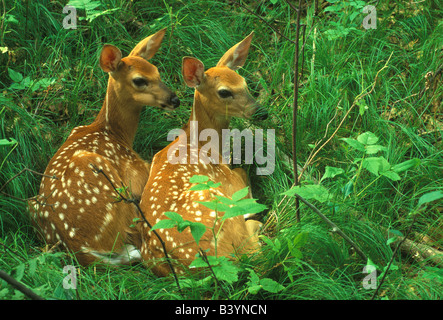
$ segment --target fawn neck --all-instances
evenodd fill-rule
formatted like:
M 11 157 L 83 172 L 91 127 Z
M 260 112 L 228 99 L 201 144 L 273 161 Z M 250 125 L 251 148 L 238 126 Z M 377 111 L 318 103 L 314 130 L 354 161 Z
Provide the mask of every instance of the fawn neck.
M 190 137 L 190 121 L 196 121 L 198 125 L 198 138 L 201 132 L 206 129 L 210 129 L 215 130 L 219 139 L 218 144 L 218 148 L 214 148 L 221 154 L 222 140 L 222 130 L 228 128 L 231 118 L 229 115 L 223 114 L 218 114 L 212 110 L 214 110 L 211 105 L 211 99 L 205 95 L 196 90 L 195 91 L 194 100 L 190 118 L 184 129 L 187 137 Z M 208 143 L 207 141 L 198 141 L 198 148 L 200 148 Z M 213 143 L 215 141 L 210 141 Z
M 127 99 L 123 99 L 120 97 L 118 89 L 114 81 L 110 78 L 108 82 L 108 86 L 104 103 L 93 124 L 94 124 L 106 130 L 110 130 L 116 137 L 129 146 L 132 147 L 138 124 L 142 107 L 133 105 Z

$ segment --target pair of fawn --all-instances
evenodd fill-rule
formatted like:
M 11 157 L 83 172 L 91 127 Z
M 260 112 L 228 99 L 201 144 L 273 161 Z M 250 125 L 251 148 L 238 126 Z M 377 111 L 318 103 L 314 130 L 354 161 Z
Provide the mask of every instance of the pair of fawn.
M 162 214 L 167 211 L 177 212 L 186 220 L 201 222 L 209 227 L 213 227 L 217 214 L 194 201 L 210 200 L 209 191 L 190 191 L 191 184 L 188 180 L 195 174 L 208 176 L 213 181 L 222 183 L 216 190 L 217 194 L 229 197 L 235 192 L 248 186 L 246 174 L 240 169 L 232 169 L 220 161 L 192 164 L 171 164 L 168 160 L 168 150 L 177 145 L 179 138 L 154 156 L 151 164 L 143 160 L 132 147 L 142 107 L 148 105 L 170 110 L 179 106 L 180 102 L 176 95 L 161 81 L 157 68 L 147 61 L 157 52 L 165 34 L 165 28 L 138 43 L 128 56 L 123 58 L 119 49 L 111 45 L 104 45 L 100 57 L 100 67 L 109 74 L 108 86 L 103 107 L 92 124 L 75 128 L 51 160 L 42 179 L 39 194 L 32 204 L 32 212 L 34 220 L 48 244 L 58 243 L 75 254 L 80 264 L 86 265 L 99 260 L 112 264 L 127 263 L 140 260 L 151 266 L 154 273 L 161 276 L 167 275 L 170 270 L 164 261 L 159 262 L 165 255 L 159 241 L 145 223 L 138 223 L 136 227 L 130 227 L 138 213 L 135 205 L 115 200 L 116 194 L 108 179 L 116 186 L 126 186 L 134 198 L 140 199 L 140 207 L 151 225 L 166 217 Z M 216 66 L 205 72 L 203 63 L 195 58 L 187 57 L 183 58 L 182 72 L 184 80 L 189 87 L 196 88 L 190 121 L 198 121 L 200 131 L 209 128 L 217 130 L 221 138 L 221 129 L 227 129 L 232 116 L 249 118 L 258 110 L 258 105 L 250 95 L 244 78 L 233 71 L 243 66 L 252 40 L 252 33 L 226 52 Z M 227 256 L 252 250 L 258 245 L 256 233 L 261 223 L 240 216 L 225 220 L 217 238 L 217 254 Z M 205 232 L 198 248 L 188 229 L 180 233 L 176 229 L 159 230 L 169 256 L 183 266 L 189 266 L 199 248 L 214 250 L 214 239 L 209 229 Z M 218 160 L 222 153 L 212 149 L 211 158 Z M 183 131 L 189 135 L 189 121 Z M 102 170 L 105 175 L 91 168 Z

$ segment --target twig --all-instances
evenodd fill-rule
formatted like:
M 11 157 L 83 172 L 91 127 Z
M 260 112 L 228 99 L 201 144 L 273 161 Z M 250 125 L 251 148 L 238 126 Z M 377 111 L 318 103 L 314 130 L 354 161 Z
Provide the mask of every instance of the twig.
M 114 190 L 123 201 L 131 203 L 135 205 L 144 222 L 147 224 L 150 229 L 152 229 L 152 226 L 146 218 L 137 201 L 133 199 L 129 199 L 122 195 L 104 171 L 98 168 L 92 163 L 90 165 L 95 173 L 99 174 L 103 174 L 110 184 Z M 166 246 L 163 240 L 157 232 L 156 230 L 150 230 L 153 232 L 160 242 L 164 251 L 166 260 L 174 277 L 177 286 L 180 293 L 182 293 L 178 278 L 174 269 L 171 261 L 166 249 Z
M 13 180 L 22 174 L 27 171 L 32 173 L 35 174 L 40 175 L 44 177 L 47 177 L 53 179 L 58 179 L 55 175 L 51 176 L 50 175 L 42 174 L 33 170 L 26 168 L 25 168 L 5 182 L 0 188 L 0 191 L 2 191 L 6 186 L 7 185 Z
M 371 300 L 374 300 L 380 288 L 385 280 L 386 277 L 395 257 L 397 252 L 405 241 L 409 235 L 416 220 L 416 218 L 418 214 L 415 214 L 413 220 L 406 233 L 404 237 L 398 244 L 394 251 L 390 260 L 388 264 L 381 280 L 372 296 Z
M 15 289 L 18 290 L 24 294 L 28 297 L 33 300 L 45 300 L 44 298 L 38 295 L 30 289 L 18 281 L 2 270 L 0 270 L 0 277 L 4 280 Z
M 367 257 L 363 252 L 345 233 L 334 223 L 330 220 L 318 209 L 313 205 L 298 194 L 294 194 L 297 198 L 305 204 L 316 213 L 317 213 L 322 220 L 332 228 L 332 231 L 337 233 L 338 234 L 355 249 L 358 255 L 366 262 L 367 262 Z
M 204 262 L 208 265 L 210 270 L 217 285 L 219 287 L 223 290 L 226 297 L 229 301 L 229 297 L 227 293 L 221 285 L 218 279 L 213 270 L 212 266 L 211 266 L 206 254 L 201 248 L 199 251 L 199 252 Z
M 294 179 L 294 185 L 297 186 L 299 181 L 298 177 L 297 162 L 297 155 L 296 151 L 297 141 L 297 123 L 298 105 L 299 77 L 298 73 L 299 51 L 299 45 L 300 23 L 300 12 L 301 0 L 299 0 L 297 13 L 296 24 L 296 37 L 295 44 L 294 67 L 294 87 L 293 110 L 292 140 L 293 161 Z M 296 218 L 297 222 L 300 222 L 300 213 L 299 202 L 297 197 L 295 202 L 296 214 Z

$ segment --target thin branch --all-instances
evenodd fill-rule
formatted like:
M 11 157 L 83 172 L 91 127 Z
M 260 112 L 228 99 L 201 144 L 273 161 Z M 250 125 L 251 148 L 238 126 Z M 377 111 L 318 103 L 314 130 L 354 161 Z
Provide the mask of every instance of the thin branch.
M 293 110 L 293 114 L 292 137 L 293 160 L 294 180 L 294 185 L 297 186 L 299 181 L 298 177 L 297 162 L 297 155 L 296 151 L 297 143 L 297 125 L 298 103 L 299 79 L 298 69 L 299 70 L 298 63 L 299 65 L 299 46 L 300 24 L 300 12 L 301 0 L 299 0 L 298 6 L 300 10 L 297 10 L 296 27 L 295 53 L 294 58 L 294 87 Z M 297 222 L 300 222 L 300 211 L 299 202 L 297 197 L 295 202 L 296 212 L 296 218 Z
M 29 298 L 33 300 L 45 300 L 44 298 L 38 295 L 30 289 L 20 282 L 15 279 L 11 276 L 2 270 L 0 270 L 0 278 L 4 280 L 15 289 L 18 290 L 24 294 Z
M 129 199 L 122 195 L 104 171 L 98 168 L 92 163 L 90 165 L 95 173 L 99 174 L 103 174 L 110 184 L 114 190 L 123 201 L 134 204 L 136 207 L 143 220 L 148 226 L 151 229 L 152 229 L 152 226 L 146 218 L 137 201 L 133 199 Z M 164 251 L 166 260 L 174 277 L 177 286 L 180 293 L 181 293 L 181 288 L 175 271 L 173 267 L 169 256 L 167 252 L 165 243 L 156 230 L 151 230 L 156 236 L 160 242 Z
M 313 205 L 298 194 L 294 194 L 297 198 L 305 204 L 316 213 L 317 213 L 322 220 L 332 228 L 332 231 L 337 233 L 338 234 L 355 249 L 358 255 L 366 262 L 367 262 L 367 257 L 359 247 L 334 223 L 330 220 L 318 209 Z
M 229 297 L 227 293 L 221 285 L 218 279 L 213 270 L 212 266 L 211 266 L 206 254 L 201 248 L 199 251 L 199 253 L 203 260 L 208 266 L 218 287 L 220 287 L 223 291 L 227 299 L 229 300 Z
M 34 174 L 44 176 L 42 177 L 47 177 L 53 179 L 58 179 L 55 175 L 51 176 L 50 175 L 42 174 L 33 170 L 26 168 L 25 168 L 5 182 L 0 188 L 0 191 L 2 191 L 6 186 L 7 185 L 13 180 L 24 173 L 25 171 L 30 172 Z
M 374 300 L 386 277 L 391 266 L 398 251 L 402 245 L 406 240 L 412 230 L 412 228 L 416 220 L 416 218 L 418 214 L 415 214 L 413 220 L 406 233 L 404 237 L 398 244 L 394 251 L 390 260 L 388 264 L 381 280 L 373 294 L 371 300 Z

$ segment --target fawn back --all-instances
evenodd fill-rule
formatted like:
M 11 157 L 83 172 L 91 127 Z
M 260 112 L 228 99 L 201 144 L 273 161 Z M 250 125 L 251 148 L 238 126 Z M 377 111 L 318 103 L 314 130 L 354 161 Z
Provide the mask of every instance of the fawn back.
M 101 51 L 100 60 L 100 68 L 109 74 L 106 96 L 101 110 L 92 124 L 74 128 L 69 136 L 50 161 L 41 182 L 39 194 L 34 202 L 30 204 L 35 221 L 47 243 L 52 244 L 59 243 L 69 250 L 75 253 L 80 264 L 85 265 L 100 259 L 108 263 L 123 263 L 139 258 L 138 250 L 131 243 L 129 225 L 137 214 L 131 204 L 115 201 L 116 194 L 107 178 L 117 187 L 127 186 L 133 197 L 140 198 L 144 186 L 148 178 L 150 164 L 142 159 L 132 148 L 134 138 L 143 106 L 147 105 L 169 110 L 178 107 L 179 99 L 161 80 L 157 68 L 147 61 L 158 51 L 166 30 L 165 28 L 139 42 L 127 57 L 123 58 L 119 48 L 106 44 Z M 104 175 L 92 169 L 102 170 Z
M 167 217 L 163 213 L 169 211 L 178 213 L 186 220 L 203 223 L 208 228 L 215 227 L 215 232 L 218 236 L 216 242 L 211 230 L 207 229 L 197 246 L 188 228 L 181 233 L 175 229 L 158 229 L 159 234 L 165 242 L 166 249 L 170 257 L 184 266 L 189 266 L 199 249 L 210 249 L 209 254 L 227 256 L 237 253 L 249 252 L 257 249 L 258 241 L 256 232 L 261 225 L 258 221 L 246 220 L 242 215 L 225 220 L 220 231 L 221 224 L 219 219 L 223 214 L 207 208 L 196 201 L 211 201 L 215 195 L 231 197 L 233 193 L 246 187 L 248 183 L 245 172 L 241 169 L 231 169 L 229 165 L 222 163 L 221 150 L 222 129 L 227 129 L 232 116 L 249 118 L 257 111 L 258 105 L 249 93 L 245 79 L 235 72 L 246 60 L 253 33 L 226 52 L 215 67 L 211 68 L 205 72 L 203 63 L 195 58 L 187 57 L 183 59 L 182 72 L 185 83 L 195 89 L 194 101 L 190 119 L 175 141 L 154 156 L 149 179 L 143 191 L 140 206 L 150 224 L 153 225 Z M 160 242 L 147 225 L 142 223 L 140 226 L 143 238 L 141 249 L 142 259 L 152 266 L 155 273 L 161 276 L 167 275 L 170 271 L 168 265 L 157 261 L 165 256 Z M 206 175 L 212 181 L 222 184 L 213 190 L 189 191 L 193 184 L 188 180 L 195 175 Z M 211 141 L 203 145 L 201 141 L 193 147 L 190 136 L 197 133 L 199 137 L 210 129 L 213 134 Z M 198 157 L 204 153 L 206 157 Z M 179 271 L 183 272 L 182 268 L 178 267 Z

